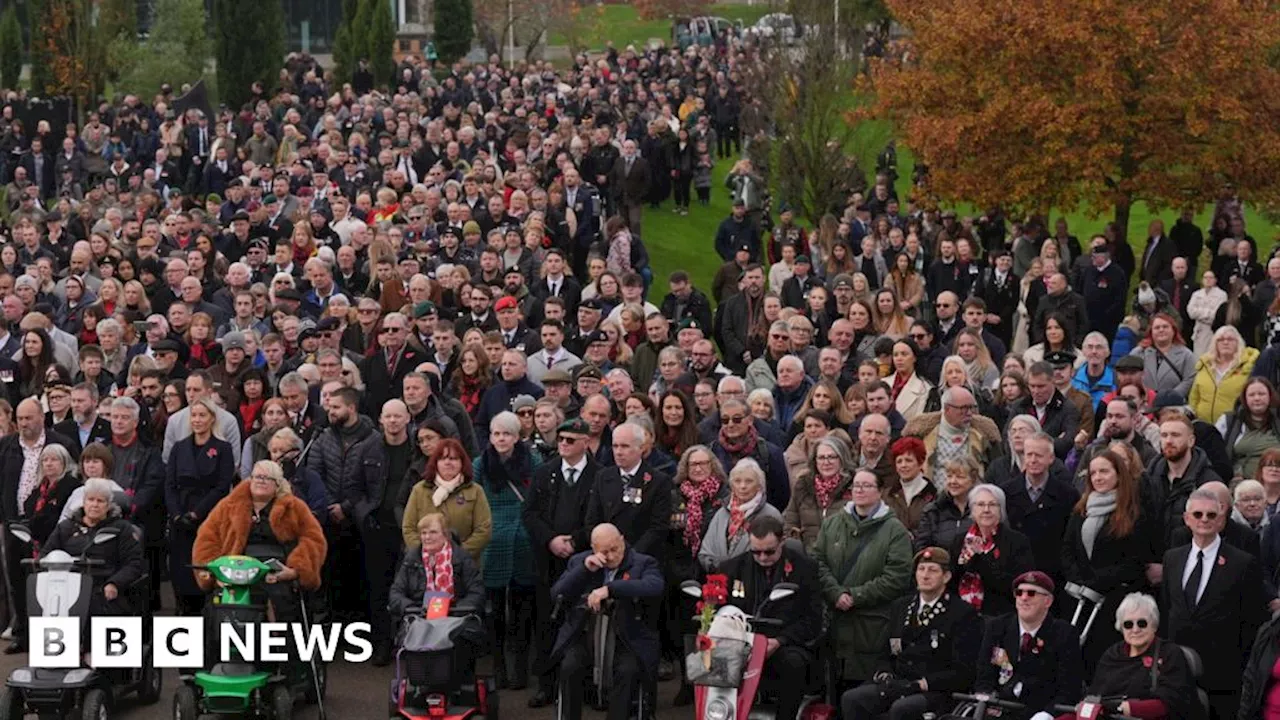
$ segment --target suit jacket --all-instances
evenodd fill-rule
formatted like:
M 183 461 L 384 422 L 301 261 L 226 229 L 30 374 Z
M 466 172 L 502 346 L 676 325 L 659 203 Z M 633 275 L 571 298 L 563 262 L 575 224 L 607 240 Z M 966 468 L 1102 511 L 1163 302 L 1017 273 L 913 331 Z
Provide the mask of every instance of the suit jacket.
M 613 165 L 611 181 L 616 199 L 623 206 L 639 204 L 643 202 L 648 190 L 650 179 L 650 166 L 646 159 L 637 155 L 634 160 L 630 173 L 626 170 L 626 158 L 619 156 Z
M 617 638 L 636 656 L 642 670 L 651 674 L 657 671 L 659 647 L 655 601 L 663 595 L 665 585 L 658 561 L 629 546 L 611 582 L 605 583 L 606 571 L 591 572 L 585 568 L 585 559 L 592 554 L 590 550 L 576 554 L 570 560 L 566 571 L 551 589 L 551 598 L 564 600 L 565 618 L 559 628 L 548 667 L 557 665 L 568 647 L 579 639 L 586 630 L 590 611 L 580 604 L 590 592 L 607 584 L 610 598 L 616 602 L 612 617 Z
M 85 445 L 97 442 L 102 443 L 110 449 L 112 442 L 111 422 L 105 418 L 98 416 L 89 432 L 88 439 L 84 446 L 80 442 L 80 435 L 78 425 L 72 417 L 54 425 L 53 430 L 71 441 L 73 447 L 66 448 L 74 455 L 83 452 Z
M 566 487 L 561 458 L 554 456 L 535 470 L 522 513 L 522 518 L 531 541 L 535 563 L 540 577 L 549 582 L 559 576 L 566 568 L 566 561 L 552 555 L 548 548 L 550 541 L 560 535 L 570 535 L 575 549 L 590 549 L 590 534 L 592 527 L 579 522 L 570 528 L 556 526 L 555 520 L 562 490 Z M 576 499 L 578 507 L 573 508 L 575 517 L 586 518 L 596 477 L 601 470 L 600 464 L 588 453 L 586 457 L 587 462 L 576 482 L 578 489 Z
M 1047 617 L 1036 634 L 1032 651 L 1022 655 L 1020 623 L 1015 612 L 988 621 L 977 659 L 977 677 L 974 692 L 991 694 L 1005 700 L 1021 702 L 1026 705 L 1025 718 L 1043 710 L 1054 716 L 1052 706 L 1057 704 L 1072 705 L 1079 701 L 1083 682 L 1083 665 L 1078 636 L 1073 627 L 1063 620 Z M 1013 667 L 1010 675 L 1007 670 L 1002 682 L 1001 667 L 1005 662 Z M 1015 696 L 1015 689 L 1020 686 L 1022 692 Z
M 575 278 L 566 275 L 561 279 L 557 295 L 565 302 L 566 310 L 566 316 L 572 318 L 576 317 L 576 310 L 581 299 L 581 285 Z M 544 301 L 551 296 L 549 284 L 544 277 L 533 286 L 532 293 L 540 300 Z
M 1065 459 L 1074 444 L 1074 439 L 1080 428 L 1081 419 L 1079 409 L 1072 403 L 1067 401 L 1062 392 L 1055 389 L 1054 394 L 1045 409 L 1045 416 L 1041 423 L 1043 430 L 1054 438 L 1055 455 L 1060 459 Z M 1020 414 L 1029 414 L 1033 416 L 1037 415 L 1032 398 L 1028 395 L 1017 402 L 1010 411 L 1010 417 Z
M 945 592 L 935 603 L 942 610 L 924 621 L 919 617 L 920 595 L 914 592 L 892 603 L 890 611 L 890 646 L 884 649 L 885 655 L 875 673 L 891 672 L 902 678 L 912 680 L 925 679 L 931 692 L 965 692 L 972 686 L 975 673 L 974 662 L 982 636 L 983 625 L 972 607 L 953 593 Z
M 1164 280 L 1172 277 L 1171 262 L 1178 252 L 1172 240 L 1165 236 L 1160 236 L 1157 245 L 1153 250 L 1150 246 L 1151 241 L 1149 237 L 1143 253 L 1140 271 L 1141 278 L 1154 288 L 1159 287 Z
M 389 371 L 385 348 L 380 348 L 362 363 L 361 373 L 366 385 L 366 396 L 368 408 L 380 410 L 387 400 L 403 397 L 402 383 L 405 376 L 416 369 L 418 365 L 428 359 L 426 354 L 405 345 L 393 372 Z
M 1198 684 L 1210 693 L 1235 693 L 1240 687 L 1243 667 L 1249 657 L 1256 632 L 1265 618 L 1261 565 L 1256 558 L 1222 541 L 1218 551 L 1218 560 L 1205 570 L 1210 574 L 1204 591 L 1194 609 L 1187 607 L 1182 579 L 1194 545 L 1185 545 L 1168 550 L 1163 557 L 1163 582 L 1161 590 L 1162 620 L 1160 630 L 1163 637 L 1196 650 L 1203 661 L 1204 672 Z
M 671 516 L 671 479 L 664 474 L 652 470 L 647 462 L 642 462 L 631 482 L 624 485 L 621 468 L 614 466 L 606 468 L 596 474 L 586 515 L 586 527 L 588 531 L 599 524 L 608 522 L 617 526 L 631 546 L 638 552 L 660 560 L 664 554 Z M 640 492 L 639 503 L 627 501 L 634 492 Z
M 1007 521 L 1011 527 L 1027 536 L 1031 543 L 1036 569 L 1049 573 L 1059 584 L 1062 578 L 1061 548 L 1074 507 L 1080 496 L 1064 467 L 1059 476 L 1051 470 L 1037 501 L 1033 503 L 1029 494 L 1024 473 L 1018 473 L 1002 487 L 1006 495 Z

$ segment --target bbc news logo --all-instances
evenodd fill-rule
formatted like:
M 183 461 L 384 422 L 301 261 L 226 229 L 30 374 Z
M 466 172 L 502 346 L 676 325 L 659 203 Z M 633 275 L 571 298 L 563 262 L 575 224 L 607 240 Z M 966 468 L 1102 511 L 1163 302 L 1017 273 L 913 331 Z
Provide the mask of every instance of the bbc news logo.
M 367 662 L 373 655 L 370 623 L 358 623 L 305 626 L 301 623 L 268 623 L 220 624 L 216 662 L 287 662 L 291 654 L 306 663 L 315 659 L 329 664 L 339 657 L 350 663 Z M 206 622 L 199 617 L 154 617 L 150 639 L 152 650 L 151 667 L 162 668 L 208 667 L 212 664 L 206 656 Z M 91 664 L 97 668 L 139 668 L 143 666 L 143 647 L 147 641 L 141 617 L 106 616 L 91 618 L 90 631 Z M 32 617 L 30 621 L 29 666 L 37 668 L 78 668 L 82 666 L 82 627 L 80 618 Z

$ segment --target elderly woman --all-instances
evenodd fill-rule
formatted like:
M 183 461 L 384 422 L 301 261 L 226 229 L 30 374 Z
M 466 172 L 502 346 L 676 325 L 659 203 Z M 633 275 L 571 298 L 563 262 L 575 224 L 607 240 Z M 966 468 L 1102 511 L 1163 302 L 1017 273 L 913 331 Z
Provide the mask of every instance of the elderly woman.
M 1103 697 L 1106 708 L 1120 715 L 1148 720 L 1162 720 L 1166 718 L 1195 718 L 1201 715 L 1195 682 L 1182 649 L 1172 642 L 1160 640 L 1157 635 L 1160 616 L 1156 601 L 1151 596 L 1141 593 L 1130 593 L 1123 598 L 1115 612 L 1115 630 L 1123 635 L 1123 640 L 1113 644 L 1103 653 L 1085 695 Z M 1268 713 L 1245 714 L 1242 704 L 1240 717 L 1269 717 Z M 1077 716 L 1073 714 L 1064 717 L 1074 720 Z
M 833 609 L 832 630 L 836 654 L 842 662 L 842 680 L 861 683 L 871 679 L 889 633 L 889 605 L 910 589 L 912 550 L 909 534 L 882 499 L 883 486 L 880 478 L 868 470 L 857 470 L 852 477 L 850 501 L 822 525 L 812 553 L 818 565 L 823 597 Z
M 1093 456 L 1088 468 L 1088 483 L 1068 522 L 1061 550 L 1063 573 L 1067 581 L 1092 589 L 1104 596 L 1103 617 L 1109 616 L 1127 593 L 1144 582 L 1146 563 L 1155 560 L 1150 550 L 1152 539 L 1149 524 L 1142 519 L 1141 476 L 1133 473 L 1126 459 L 1107 450 Z M 1083 645 L 1086 668 L 1091 669 L 1105 650 L 1118 640 L 1117 636 L 1096 623 Z
M 1042 426 L 1034 416 L 1027 413 L 1010 418 L 1006 426 L 1008 452 L 992 462 L 987 469 L 983 481 L 991 484 L 1000 485 L 1021 474 L 1025 440 L 1042 432 Z M 1055 459 L 1055 465 L 1061 462 Z
M 491 540 L 482 555 L 484 584 L 493 613 L 493 628 L 495 644 L 495 672 L 501 686 L 508 676 L 506 664 L 509 657 L 512 664 L 510 688 L 519 689 L 527 688 L 528 650 L 532 632 L 535 582 L 530 540 L 522 519 L 522 508 L 538 460 L 526 444 L 520 441 L 520 419 L 508 411 L 497 414 L 490 423 L 490 444 L 473 463 L 474 482 L 483 489 L 491 512 Z
M 179 610 L 184 615 L 198 615 L 204 607 L 205 588 L 196 583 L 189 568 L 198 530 L 218 502 L 230 493 L 236 474 L 232 446 L 216 435 L 216 407 L 212 399 L 202 398 L 191 404 L 189 415 L 192 435 L 175 444 L 169 459 L 165 487 L 165 505 L 169 523 L 169 541 L 170 575 Z
M 268 459 L 280 465 L 286 477 L 291 483 L 294 495 L 305 502 L 323 528 L 329 521 L 329 507 L 332 501 L 322 478 L 312 469 L 297 465 L 297 460 L 305 446 L 301 438 L 291 427 L 282 427 L 273 434 L 268 444 Z M 247 474 L 253 473 L 251 465 Z
M 703 567 L 699 560 L 708 530 L 717 514 L 730 500 L 730 482 L 721 463 L 706 445 L 694 445 L 685 451 L 679 462 L 675 478 L 672 501 L 673 519 L 671 526 L 671 564 L 676 577 L 683 579 L 697 579 L 702 577 Z
M 264 589 L 274 617 L 281 622 L 294 621 L 296 611 L 293 588 L 285 583 L 296 580 L 302 588 L 313 591 L 320 587 L 320 573 L 328 550 L 324 532 L 305 502 L 296 497 L 279 464 L 269 460 L 256 462 L 248 481 L 242 482 L 216 504 L 199 528 L 191 556 L 193 564 L 202 565 L 226 555 L 247 555 L 263 561 L 276 560 L 283 564 L 282 568 L 268 575 Z M 207 572 L 197 572 L 197 583 L 206 592 L 214 587 L 214 580 Z
M 113 502 L 113 485 L 109 480 L 95 478 L 87 480 L 83 487 L 83 506 L 68 519 L 60 521 L 41 548 L 42 556 L 61 549 L 74 557 L 84 556 L 89 559 L 102 561 L 103 565 L 94 568 L 93 593 L 90 599 L 90 615 L 132 615 L 134 608 L 130 608 L 126 595 L 131 586 L 146 572 L 143 548 L 132 524 L 125 520 L 119 506 Z M 114 538 L 97 543 L 98 533 L 111 532 Z
M 436 512 L 422 515 L 416 522 L 414 528 L 417 536 L 404 554 L 390 592 L 390 609 L 394 616 L 401 617 L 411 608 L 422 608 L 424 596 L 428 593 L 446 596 L 452 599 L 452 607 L 482 611 L 485 603 L 485 589 L 472 553 L 456 543 L 447 515 Z
M 943 465 L 943 476 L 940 490 L 934 501 L 925 507 L 913 539 L 914 548 L 918 551 L 926 547 L 937 547 L 950 548 L 955 538 L 965 533 L 972 524 L 970 501 L 971 490 L 979 484 L 981 468 L 973 457 L 960 457 Z
M 1014 611 L 1013 582 L 1020 574 L 1034 569 L 1034 559 L 1029 538 L 1006 525 L 1006 498 L 1003 490 L 995 485 L 981 484 L 970 490 L 969 499 L 972 509 L 973 523 L 966 532 L 956 535 L 951 545 L 952 573 L 951 590 L 986 618 L 997 617 Z
M 53 531 L 59 522 L 62 511 L 72 494 L 80 485 L 76 466 L 67 450 L 61 444 L 46 444 L 39 454 L 38 484 L 33 488 L 23 504 L 21 519 L 30 529 L 32 538 L 38 549 Z
M 1234 508 L 1232 514 L 1232 519 L 1246 525 L 1251 529 L 1260 534 L 1269 524 L 1270 519 L 1266 511 L 1266 495 L 1262 484 L 1255 480 L 1243 480 L 1234 488 Z
M 713 572 L 728 559 L 747 551 L 749 547 L 748 527 L 756 516 L 770 516 L 782 520 L 780 512 L 766 501 L 764 472 L 754 459 L 747 458 L 739 461 L 729 473 L 730 496 L 728 503 L 720 508 L 711 519 L 698 554 L 698 561 L 706 571 Z
M 475 567 L 479 569 L 481 558 L 492 534 L 492 520 L 488 500 L 485 493 L 474 481 L 474 469 L 460 441 L 454 438 L 447 438 L 442 440 L 428 461 L 421 480 L 412 486 L 401 524 L 406 548 L 416 547 L 420 536 L 419 521 L 425 516 L 437 513 L 443 514 L 456 542 L 470 554 Z
M 811 548 L 818 538 L 820 528 L 828 517 L 840 512 L 851 494 L 852 470 L 855 466 L 850 445 L 831 435 L 817 441 L 813 451 L 810 472 L 806 477 L 798 478 L 789 503 L 784 513 L 784 528 L 789 537 L 800 538 L 805 548 Z
M 937 489 L 923 473 L 926 452 L 923 440 L 913 437 L 905 437 L 896 441 L 890 448 L 899 480 L 886 494 L 885 500 L 898 518 L 913 536 L 919 526 L 923 514 L 927 506 L 935 501 L 938 495 Z

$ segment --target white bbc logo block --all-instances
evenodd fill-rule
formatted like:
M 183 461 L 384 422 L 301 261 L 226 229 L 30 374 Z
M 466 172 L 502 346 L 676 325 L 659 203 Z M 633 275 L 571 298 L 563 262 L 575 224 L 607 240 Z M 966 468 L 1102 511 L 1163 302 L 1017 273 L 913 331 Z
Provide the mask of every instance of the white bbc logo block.
M 79 668 L 82 664 L 80 648 L 81 642 L 81 619 L 72 617 L 31 617 L 29 621 L 29 665 L 36 668 Z
M 204 667 L 205 639 L 204 619 L 198 617 L 154 617 L 153 622 L 153 663 L 156 668 L 179 668 Z M 134 667 L 140 666 L 140 661 Z
M 97 668 L 136 668 L 142 666 L 143 656 L 143 646 L 147 640 L 144 636 L 141 617 L 97 616 L 92 618 L 90 640 L 93 666 Z

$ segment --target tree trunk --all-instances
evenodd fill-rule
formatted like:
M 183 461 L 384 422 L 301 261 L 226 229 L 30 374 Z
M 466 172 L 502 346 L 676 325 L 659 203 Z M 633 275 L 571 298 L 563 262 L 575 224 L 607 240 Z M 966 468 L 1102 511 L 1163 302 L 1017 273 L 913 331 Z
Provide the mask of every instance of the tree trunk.
M 1132 199 L 1127 196 L 1117 199 L 1115 206 L 1113 223 L 1114 221 L 1116 229 L 1116 235 L 1115 242 L 1118 244 L 1127 243 L 1127 234 L 1131 211 Z M 1138 266 L 1137 271 L 1140 276 L 1142 268 Z M 1140 255 L 1137 262 L 1141 262 Z

